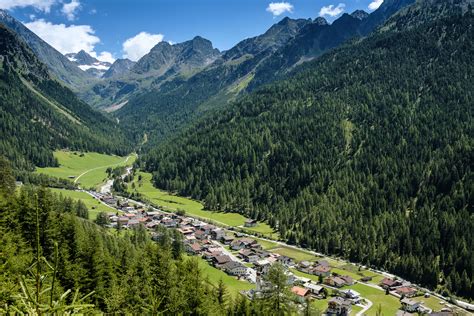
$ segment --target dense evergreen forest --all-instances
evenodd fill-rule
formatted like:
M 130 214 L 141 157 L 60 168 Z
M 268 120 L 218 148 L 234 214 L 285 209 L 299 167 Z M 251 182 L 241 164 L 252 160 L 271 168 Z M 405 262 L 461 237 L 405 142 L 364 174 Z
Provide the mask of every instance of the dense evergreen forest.
M 0 314 L 59 315 L 71 313 L 97 314 L 101 312 L 114 313 L 188 315 L 282 315 L 295 310 L 282 265 L 275 265 L 266 279 L 271 285 L 262 297 L 251 302 L 243 296 L 232 297 L 223 282 L 216 285 L 210 283 L 200 269 L 196 258 L 187 257 L 182 254 L 182 242 L 177 231 L 160 229 L 158 242 L 152 242 L 149 234 L 143 226 L 126 233 L 105 229 L 87 220 L 87 208 L 81 203 L 54 194 L 47 189 L 35 187 L 23 187 L 16 194 L 14 178 L 9 162 L 0 156 Z M 312 311 L 308 303 L 307 310 Z
M 0 142 L 0 153 L 10 159 L 15 167 L 21 169 L 31 170 L 36 166 L 53 166 L 57 164 L 52 154 L 53 150 L 64 148 L 79 150 L 126 154 L 130 152 L 131 148 L 124 134 L 116 124 L 81 101 L 70 90 L 51 78 L 46 66 L 40 62 L 27 46 L 13 33 L 5 27 L 0 25 L 0 132 L 2 136 Z
M 154 174 L 154 181 L 158 187 L 204 200 L 208 209 L 239 212 L 256 219 L 268 221 L 287 241 L 368 265 L 386 269 L 408 279 L 441 291 L 474 298 L 474 204 L 473 141 L 474 67 L 473 61 L 474 16 L 469 1 L 419 1 L 416 5 L 392 18 L 375 34 L 322 56 L 316 61 L 302 66 L 299 74 L 287 80 L 265 87 L 214 115 L 200 121 L 181 135 L 154 149 L 140 161 L 141 166 Z

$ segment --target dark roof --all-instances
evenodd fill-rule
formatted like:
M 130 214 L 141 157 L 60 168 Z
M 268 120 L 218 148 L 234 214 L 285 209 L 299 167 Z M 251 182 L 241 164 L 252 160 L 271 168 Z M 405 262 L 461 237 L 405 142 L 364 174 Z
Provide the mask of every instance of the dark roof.
M 221 255 L 216 257 L 215 258 L 218 264 L 224 264 L 232 260 L 231 259 L 229 256 L 225 255 Z

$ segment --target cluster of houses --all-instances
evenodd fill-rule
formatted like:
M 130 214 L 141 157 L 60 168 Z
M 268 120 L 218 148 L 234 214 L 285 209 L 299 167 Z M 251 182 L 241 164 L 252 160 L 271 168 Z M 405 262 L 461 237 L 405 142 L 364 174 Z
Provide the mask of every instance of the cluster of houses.
M 350 315 L 353 305 L 362 303 L 361 295 L 352 289 L 340 290 L 339 289 L 354 284 L 352 277 L 331 272 L 331 267 L 325 259 L 314 262 L 302 261 L 296 264 L 291 258 L 264 250 L 256 240 L 237 232 L 232 235 L 226 233 L 224 229 L 189 217 L 166 213 L 156 210 L 151 211 L 129 205 L 126 200 L 121 200 L 109 195 L 104 195 L 97 193 L 96 199 L 122 212 L 112 212 L 108 213 L 110 223 L 109 227 L 131 228 L 141 224 L 153 231 L 157 225 L 175 229 L 182 234 L 185 250 L 188 254 L 202 257 L 212 266 L 238 278 L 244 278 L 251 282 L 256 284 L 256 289 L 244 292 L 250 298 L 263 294 L 267 286 L 263 278 L 273 264 L 277 262 L 288 268 L 295 268 L 300 271 L 309 274 L 319 276 L 321 283 L 316 283 L 309 279 L 296 276 L 287 269 L 287 281 L 297 301 L 302 303 L 310 298 L 322 299 L 327 297 L 327 288 L 338 289 L 337 296 L 329 299 L 325 315 Z M 417 289 L 406 281 L 388 278 L 384 278 L 379 285 L 383 289 L 400 298 L 402 306 L 397 315 L 402 316 L 408 316 L 417 313 L 427 314 L 432 312 L 419 302 L 411 299 L 419 294 Z M 244 226 L 251 227 L 255 225 L 256 221 L 248 220 Z M 364 277 L 360 281 L 365 282 L 370 281 L 371 277 Z M 449 312 L 445 311 L 441 316 L 450 316 Z

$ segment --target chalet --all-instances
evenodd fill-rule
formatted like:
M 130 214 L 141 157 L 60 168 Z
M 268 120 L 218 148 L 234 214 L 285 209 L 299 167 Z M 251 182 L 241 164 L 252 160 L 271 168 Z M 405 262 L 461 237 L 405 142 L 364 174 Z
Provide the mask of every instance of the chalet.
M 329 276 L 324 279 L 324 284 L 338 288 L 342 287 L 346 285 L 345 281 L 341 278 L 337 276 Z
M 349 286 L 354 284 L 354 281 L 352 277 L 343 275 L 344 276 L 338 276 L 345 281 L 345 285 Z
M 249 219 L 245 221 L 244 226 L 245 227 L 255 227 L 257 225 L 257 221 L 252 219 Z
M 222 266 L 223 270 L 230 275 L 236 276 L 240 276 L 245 275 L 247 271 L 247 267 L 237 262 L 233 261 L 230 261 L 228 262 Z
M 309 261 L 301 261 L 298 265 L 297 269 L 303 272 L 309 273 L 310 270 L 312 265 Z
M 362 278 L 359 280 L 363 282 L 368 282 L 372 281 L 373 277 L 369 276 L 366 276 Z
M 155 222 L 150 222 L 146 224 L 146 228 L 149 229 L 153 229 L 157 226 L 159 225 Z
M 312 294 L 317 295 L 321 295 L 321 294 L 323 291 L 323 286 L 319 285 L 309 282 L 306 283 L 305 282 L 303 286 L 311 292 Z
M 234 239 L 235 238 L 229 235 L 226 235 L 222 237 L 221 240 L 225 245 L 230 245 Z
M 258 244 L 255 240 L 248 238 L 241 238 L 243 239 L 238 239 L 233 241 L 230 246 L 232 250 L 239 250 L 245 248 L 249 248 L 253 246 L 251 245 L 255 245 Z
M 360 302 L 361 298 L 361 294 L 356 291 L 352 289 L 346 289 L 348 290 L 344 290 L 340 291 L 346 298 L 351 300 L 354 304 L 358 304 Z
M 211 231 L 211 235 L 212 239 L 216 240 L 220 240 L 225 236 L 225 232 L 224 230 L 219 228 L 216 228 Z
M 213 261 L 215 257 L 222 255 L 222 252 L 218 250 L 208 250 L 204 252 L 203 253 L 203 258 L 207 260 Z
M 311 294 L 309 289 L 297 286 L 293 286 L 291 289 L 291 292 L 296 296 L 298 301 L 302 303 L 304 302 L 307 297 Z
M 266 259 L 262 259 L 264 260 L 258 260 L 258 261 L 254 263 L 254 265 L 257 271 L 257 273 L 264 275 L 268 273 L 269 269 L 270 271 L 271 263 Z
M 326 311 L 327 316 L 328 315 L 343 316 L 347 316 L 349 315 L 351 311 L 352 305 L 351 301 L 341 297 L 333 297 L 328 303 L 328 307 Z
M 200 230 L 199 230 L 195 232 L 194 235 L 197 238 L 195 239 L 202 240 L 207 239 L 207 235 L 204 231 Z
M 318 276 L 326 277 L 330 275 L 331 268 L 327 266 L 321 265 L 319 265 L 311 269 L 310 270 L 311 273 Z
M 166 227 L 169 228 L 176 227 L 177 225 L 177 223 L 175 219 L 169 218 L 164 218 L 161 220 L 161 224 Z
M 216 267 L 220 267 L 226 264 L 227 263 L 232 261 L 230 257 L 226 255 L 222 255 L 216 256 L 212 259 L 214 264 Z
M 402 284 L 399 280 L 395 280 L 390 278 L 384 278 L 379 285 L 384 289 L 392 289 L 398 286 L 401 286 Z
M 185 245 L 185 250 L 189 253 L 195 255 L 197 255 L 201 253 L 202 252 L 202 248 L 200 244 L 196 243 L 188 243 L 186 244 Z
M 204 232 L 206 234 L 210 234 L 212 230 L 214 230 L 216 227 L 212 225 L 207 224 L 200 226 L 200 230 Z
M 288 266 L 292 266 L 294 263 L 292 259 L 286 256 L 281 255 L 277 257 L 277 262 L 278 262 L 283 265 Z
M 319 260 L 315 263 L 317 263 L 317 265 L 328 267 L 330 266 L 328 261 L 326 260 Z
M 403 297 L 413 297 L 417 294 L 417 290 L 411 287 L 400 287 L 395 290 L 395 291 L 397 294 Z
M 405 298 L 400 301 L 402 305 L 402 309 L 405 311 L 410 312 L 417 312 L 419 308 L 421 303 L 419 302 L 414 301 L 407 298 Z

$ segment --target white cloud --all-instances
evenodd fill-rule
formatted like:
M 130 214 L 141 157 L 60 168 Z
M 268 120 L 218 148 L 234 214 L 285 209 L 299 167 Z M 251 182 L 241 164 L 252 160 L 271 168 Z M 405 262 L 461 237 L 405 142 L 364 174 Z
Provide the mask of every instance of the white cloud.
M 90 53 L 94 51 L 94 46 L 100 42 L 100 39 L 94 35 L 94 31 L 92 27 L 88 25 L 73 25 L 67 26 L 64 24 L 53 24 L 42 19 L 31 22 L 25 23 L 26 28 L 27 27 L 41 38 L 60 52 L 64 54 L 67 53 L 75 53 L 83 50 Z
M 383 2 L 385 0 L 375 0 L 371 2 L 368 7 L 370 10 L 374 10 L 378 9 Z
M 287 2 L 280 2 L 278 3 L 270 3 L 267 8 L 266 11 L 267 11 L 271 13 L 275 16 L 278 16 L 286 12 L 292 13 L 294 8 L 293 5 Z
M 105 51 L 104 51 L 99 54 L 95 53 L 96 52 L 91 52 L 90 55 L 100 61 L 112 63 L 116 60 L 113 56 L 113 54 L 109 52 Z
M 340 3 L 336 6 L 332 5 L 322 7 L 319 13 L 319 16 L 323 17 L 326 16 L 334 17 L 339 15 L 343 12 L 345 8 L 345 4 L 344 3 Z
M 56 0 L 0 0 L 0 8 L 3 9 L 13 9 L 18 7 L 19 8 L 31 6 L 39 10 L 46 12 L 50 12 L 51 6 L 53 6 L 56 2 Z
M 79 1 L 77 0 L 73 0 L 69 3 L 64 3 L 62 8 L 61 11 L 67 18 L 67 19 L 71 21 L 75 19 L 77 11 L 80 9 L 81 5 Z
M 136 61 L 142 57 L 146 54 L 157 44 L 162 41 L 163 41 L 164 35 L 160 34 L 152 34 L 145 32 L 140 32 L 140 33 L 131 38 L 127 39 L 122 46 L 124 53 L 123 57 L 131 60 Z

